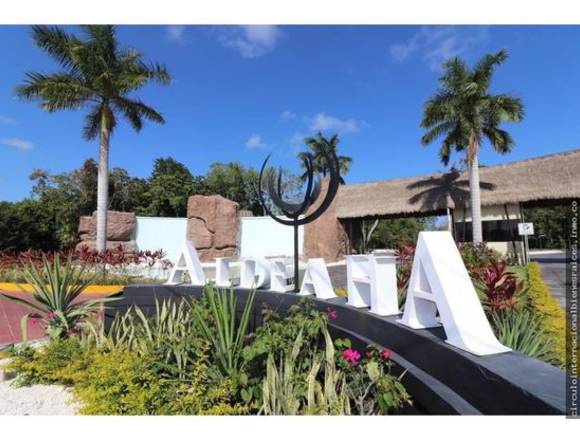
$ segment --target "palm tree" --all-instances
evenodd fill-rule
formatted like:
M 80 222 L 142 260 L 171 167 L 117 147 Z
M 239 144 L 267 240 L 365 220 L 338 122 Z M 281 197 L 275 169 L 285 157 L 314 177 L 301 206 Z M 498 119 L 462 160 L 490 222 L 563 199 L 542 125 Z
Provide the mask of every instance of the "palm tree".
M 99 137 L 100 144 L 99 153 L 97 211 L 97 235 L 96 250 L 102 251 L 106 250 L 108 194 L 108 171 L 110 137 L 117 125 L 118 118 L 123 115 L 136 131 L 141 131 L 144 119 L 164 124 L 163 116 L 131 94 L 152 80 L 167 85 L 171 79 L 165 67 L 156 63 L 146 64 L 141 53 L 133 49 L 120 47 L 114 27 L 109 25 L 82 26 L 83 38 L 71 34 L 56 26 L 33 26 L 32 31 L 33 40 L 37 46 L 59 63 L 61 70 L 52 74 L 45 74 L 34 72 L 27 73 L 23 84 L 17 87 L 16 91 L 18 96 L 26 100 L 38 100 L 43 110 L 50 112 L 84 108 L 88 109 L 83 130 L 84 139 L 91 140 Z
M 329 139 L 324 137 L 320 131 L 316 136 L 307 138 L 304 141 L 307 146 L 312 150 L 311 153 L 313 157 L 313 171 L 320 173 L 325 177 L 328 173 L 329 169 L 324 152 L 334 150 L 337 155 L 339 164 L 339 169 L 341 177 L 341 184 L 344 184 L 343 176 L 349 172 L 352 162 L 352 158 L 347 156 L 338 156 L 338 151 L 337 146 L 340 141 L 337 133 L 335 134 Z M 302 161 L 305 158 L 307 153 L 301 152 L 298 156 Z M 307 173 L 303 173 L 302 178 L 304 181 L 307 177 Z
M 474 68 L 470 69 L 462 59 L 454 58 L 447 61 L 443 66 L 445 70 L 440 79 L 440 90 L 426 102 L 421 127 L 428 129 L 421 139 L 422 145 L 427 145 L 443 135 L 443 140 L 440 151 L 440 156 L 443 163 L 448 164 L 452 150 L 466 153 L 469 177 L 470 201 L 474 244 L 482 241 L 481 209 L 478 155 L 484 139 L 488 140 L 492 148 L 498 153 L 505 154 L 512 150 L 514 142 L 510 134 L 499 126 L 504 122 L 520 122 L 524 116 L 524 108 L 522 100 L 509 94 L 491 94 L 489 90 L 494 69 L 507 59 L 507 52 L 503 50 L 497 53 L 484 56 Z

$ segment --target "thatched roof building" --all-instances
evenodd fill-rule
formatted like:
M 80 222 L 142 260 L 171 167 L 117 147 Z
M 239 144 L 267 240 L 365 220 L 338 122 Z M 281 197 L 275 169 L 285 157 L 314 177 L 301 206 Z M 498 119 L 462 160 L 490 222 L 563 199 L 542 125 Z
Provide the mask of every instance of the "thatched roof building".
M 362 184 L 345 185 L 341 187 L 335 201 L 337 217 L 342 219 L 381 216 L 432 215 L 444 214 L 447 208 L 453 209 L 462 207 L 469 202 L 469 183 L 467 173 L 451 172 L 418 177 L 380 181 Z M 487 206 L 580 198 L 580 149 L 572 151 L 494 166 L 480 168 L 481 196 L 482 206 Z

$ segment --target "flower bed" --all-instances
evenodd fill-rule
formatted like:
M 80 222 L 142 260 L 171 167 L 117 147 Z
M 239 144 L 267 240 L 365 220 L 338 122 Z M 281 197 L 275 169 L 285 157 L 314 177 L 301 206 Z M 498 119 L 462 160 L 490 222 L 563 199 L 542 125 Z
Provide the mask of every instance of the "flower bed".
M 94 326 L 91 331 L 65 338 L 55 338 L 39 351 L 26 348 L 15 351 L 11 368 L 18 373 L 18 384 L 55 383 L 70 386 L 83 414 L 253 414 L 276 415 L 309 414 L 388 414 L 410 403 L 410 398 L 398 378 L 390 373 L 392 365 L 389 351 L 381 347 L 369 347 L 364 354 L 353 349 L 347 339 L 332 340 L 327 328 L 328 322 L 336 317 L 336 311 L 319 312 L 307 299 L 292 309 L 287 317 L 281 318 L 271 309 L 263 309 L 264 324 L 253 331 L 248 331 L 248 319 L 252 301 L 246 302 L 242 315 L 236 318 L 236 300 L 233 292 L 221 292 L 207 286 L 201 300 L 157 303 L 155 315 L 147 319 L 138 308 L 116 318 L 108 334 Z

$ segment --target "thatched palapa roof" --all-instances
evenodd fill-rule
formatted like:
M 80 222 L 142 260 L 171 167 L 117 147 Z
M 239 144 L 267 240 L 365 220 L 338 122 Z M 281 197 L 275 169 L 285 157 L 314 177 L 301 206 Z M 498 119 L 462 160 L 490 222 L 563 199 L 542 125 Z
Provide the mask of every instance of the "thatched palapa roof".
M 444 213 L 447 207 L 452 209 L 462 207 L 469 202 L 469 182 L 467 173 L 451 172 L 418 177 L 380 181 L 342 186 L 337 194 L 336 205 L 337 218 L 356 218 L 378 216 L 427 215 Z M 572 151 L 494 166 L 480 168 L 481 202 L 483 206 L 510 204 L 549 200 L 580 198 L 580 149 Z

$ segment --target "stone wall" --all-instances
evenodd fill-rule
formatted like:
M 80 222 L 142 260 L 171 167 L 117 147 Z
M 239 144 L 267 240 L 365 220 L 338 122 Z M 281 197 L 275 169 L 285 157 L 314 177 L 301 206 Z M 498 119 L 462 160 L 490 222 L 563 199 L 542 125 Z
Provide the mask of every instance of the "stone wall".
M 112 211 L 108 211 L 107 220 L 107 249 L 114 249 L 121 245 L 126 252 L 133 252 L 136 248 L 134 238 L 135 238 L 136 218 L 135 213 Z M 81 216 L 79 223 L 79 233 L 81 242 L 77 244 L 77 249 L 85 247 L 93 251 L 96 247 L 96 210 L 92 216 Z
M 327 263 L 341 260 L 345 255 L 349 253 L 349 244 L 348 237 L 343 224 L 339 220 L 336 215 L 336 203 L 337 195 L 334 200 L 322 216 L 312 222 L 305 225 L 304 238 L 304 256 L 307 258 L 323 258 Z M 318 201 L 308 209 L 306 215 L 315 210 L 320 204 L 324 198 L 328 189 L 329 180 L 325 178 L 322 182 L 322 189 Z
M 238 215 L 239 207 L 237 203 L 218 195 L 207 196 L 195 195 L 188 198 L 187 219 L 187 239 L 193 241 L 201 261 L 207 262 L 212 261 L 217 257 L 234 257 L 239 255 L 239 220 Z

